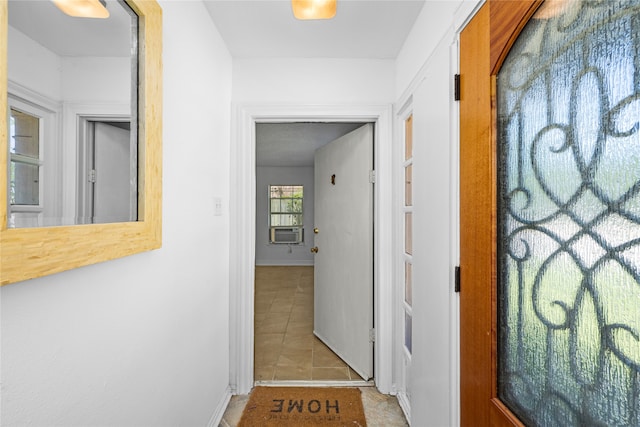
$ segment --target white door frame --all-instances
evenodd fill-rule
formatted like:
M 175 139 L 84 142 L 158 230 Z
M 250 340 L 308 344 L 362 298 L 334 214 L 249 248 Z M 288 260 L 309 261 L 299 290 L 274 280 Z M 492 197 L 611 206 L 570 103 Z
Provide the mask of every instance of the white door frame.
M 262 122 L 374 122 L 374 162 L 376 173 L 376 183 L 374 193 L 374 322 L 375 326 L 374 377 L 377 388 L 383 393 L 394 393 L 392 377 L 393 367 L 393 250 L 392 144 L 392 105 L 358 105 L 354 106 L 334 105 L 312 106 L 288 105 L 268 105 L 233 105 L 231 145 L 230 241 L 230 389 L 235 394 L 248 394 L 253 387 L 254 347 L 255 212 L 256 189 L 255 123 Z

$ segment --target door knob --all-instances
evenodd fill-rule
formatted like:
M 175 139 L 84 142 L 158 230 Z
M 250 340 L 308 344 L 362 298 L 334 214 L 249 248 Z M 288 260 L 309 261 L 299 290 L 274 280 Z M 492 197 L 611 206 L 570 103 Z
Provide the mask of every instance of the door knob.
M 319 232 L 319 230 L 316 226 L 313 230 L 314 234 L 318 234 Z
M 313 253 L 318 253 L 318 247 L 316 246 L 317 247 L 313 247 L 309 250 Z

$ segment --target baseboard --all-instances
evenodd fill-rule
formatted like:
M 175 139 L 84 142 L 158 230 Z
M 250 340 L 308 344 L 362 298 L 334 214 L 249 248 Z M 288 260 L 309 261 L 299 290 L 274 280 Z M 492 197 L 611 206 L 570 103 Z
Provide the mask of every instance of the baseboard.
M 274 387 L 375 387 L 375 384 L 373 380 L 369 381 L 359 380 L 265 380 L 263 381 L 255 381 L 255 386 Z
M 314 266 L 313 260 L 256 260 L 255 265 L 258 266 Z
M 396 397 L 401 408 L 410 426 L 411 422 L 411 410 L 410 403 L 407 396 L 405 392 L 399 392 L 396 396 Z
M 231 399 L 232 395 L 230 387 L 227 387 L 214 412 L 207 425 L 207 427 L 218 427 L 222 420 L 225 411 Z

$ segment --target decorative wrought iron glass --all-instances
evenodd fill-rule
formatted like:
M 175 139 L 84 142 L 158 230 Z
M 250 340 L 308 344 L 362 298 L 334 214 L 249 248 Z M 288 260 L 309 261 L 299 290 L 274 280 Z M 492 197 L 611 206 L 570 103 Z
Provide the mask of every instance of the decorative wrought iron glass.
M 585 1 L 581 0 L 547 1 L 529 22 L 513 46 L 497 78 L 498 114 L 498 223 L 499 397 L 527 425 L 640 425 L 640 0 Z

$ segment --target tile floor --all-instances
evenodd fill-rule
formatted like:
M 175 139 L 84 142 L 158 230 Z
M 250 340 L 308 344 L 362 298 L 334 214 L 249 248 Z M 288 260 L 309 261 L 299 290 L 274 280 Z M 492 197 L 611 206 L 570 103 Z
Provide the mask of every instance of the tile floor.
M 255 289 L 255 353 L 254 376 L 256 381 L 306 380 L 340 381 L 363 381 L 360 377 L 325 345 L 313 335 L 313 266 L 288 267 L 257 266 L 256 270 Z
M 281 386 L 292 382 L 313 380 L 324 381 L 348 381 L 361 385 L 363 380 L 326 346 L 313 335 L 313 267 L 274 267 L 258 266 L 256 270 L 255 299 L 255 367 L 254 375 L 257 382 L 282 381 Z M 361 386 L 363 404 L 368 427 L 404 427 L 409 425 L 395 397 L 379 393 L 375 386 Z M 243 410 L 248 400 L 248 395 L 232 396 L 219 427 L 235 427 L 239 421 Z

